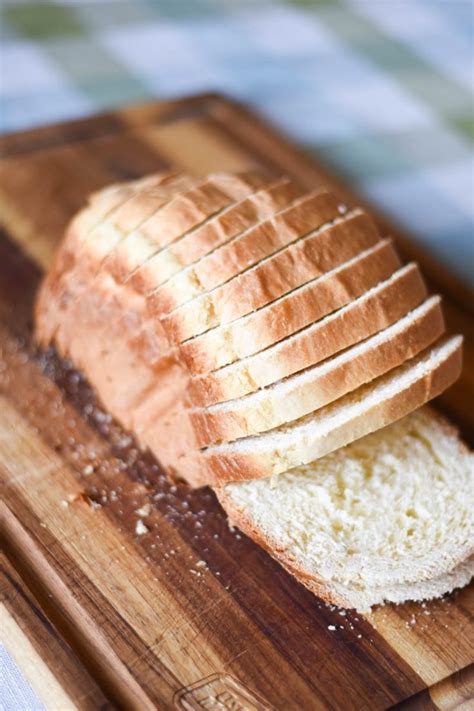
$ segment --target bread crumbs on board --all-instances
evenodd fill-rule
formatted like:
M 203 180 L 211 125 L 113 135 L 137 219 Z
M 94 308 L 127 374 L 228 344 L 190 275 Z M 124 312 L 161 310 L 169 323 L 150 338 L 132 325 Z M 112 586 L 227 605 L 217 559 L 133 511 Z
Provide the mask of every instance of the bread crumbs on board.
M 135 531 L 136 535 L 140 536 L 145 534 L 149 532 L 149 530 L 142 520 L 143 519 L 138 519 L 135 526 Z

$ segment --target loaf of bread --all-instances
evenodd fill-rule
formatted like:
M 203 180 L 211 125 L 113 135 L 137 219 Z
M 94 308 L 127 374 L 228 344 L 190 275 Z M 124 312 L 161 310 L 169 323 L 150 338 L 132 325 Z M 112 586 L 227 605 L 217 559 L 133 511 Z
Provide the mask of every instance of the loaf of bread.
M 273 178 L 250 172 L 241 175 L 215 174 L 203 178 L 169 173 L 109 188 L 93 196 L 84 210 L 73 219 L 53 265 L 42 286 L 36 306 L 36 335 L 41 346 L 52 344 L 86 374 L 105 406 L 124 427 L 133 431 L 140 445 L 151 450 L 170 474 L 187 480 L 193 487 L 208 484 L 217 487 L 219 498 L 241 526 L 273 551 L 279 536 L 262 527 L 252 506 L 240 508 L 241 497 L 277 487 L 288 478 L 295 483 L 291 495 L 304 497 L 310 471 L 317 483 L 327 461 L 341 461 L 353 442 L 372 442 L 375 479 L 386 426 L 407 416 L 455 381 L 461 368 L 461 337 L 443 337 L 444 323 L 439 296 L 429 296 L 416 263 L 403 266 L 392 244 L 362 209 L 348 209 L 334 196 L 320 187 L 307 195 L 288 178 Z M 348 592 L 321 569 L 320 576 L 329 591 L 327 597 L 357 606 L 449 589 L 449 582 L 465 579 L 465 553 L 453 578 L 453 560 L 423 580 L 381 581 L 357 597 L 348 578 Z M 295 555 L 295 567 L 317 591 L 319 576 Z
M 265 476 L 303 463 L 363 433 L 349 419 L 338 436 L 325 433 L 326 412 L 333 402 L 368 393 L 380 377 L 390 377 L 413 357 L 428 357 L 444 329 L 439 303 L 427 300 L 426 287 L 416 264 L 402 266 L 391 242 L 382 238 L 372 220 L 359 209 L 349 210 L 323 188 L 306 195 L 287 178 L 273 179 L 253 173 L 239 175 L 216 174 L 201 179 L 174 173 L 155 176 L 128 185 L 112 187 L 93 197 L 88 205 L 72 222 L 55 263 L 43 285 L 37 306 L 37 334 L 42 345 L 51 342 L 89 376 L 99 395 L 123 425 L 134 430 L 143 446 L 150 447 L 165 465 L 194 485 Z M 421 387 L 423 382 L 450 384 L 459 371 L 459 341 L 451 341 L 455 350 L 447 363 L 438 363 L 409 386 L 406 409 L 393 406 L 394 393 L 374 411 L 362 417 L 369 429 L 380 427 L 434 396 L 435 388 Z M 315 420 L 309 438 L 290 440 L 291 458 L 283 450 L 272 465 L 257 465 L 281 427 L 298 428 L 301 417 Z M 287 416 L 283 417 L 277 400 L 288 395 Z M 169 303 L 157 296 L 165 291 L 176 298 Z M 127 363 L 134 363 L 133 377 L 127 374 Z M 245 455 L 247 445 L 254 450 L 254 457 Z M 162 277 L 156 265 L 163 263 Z

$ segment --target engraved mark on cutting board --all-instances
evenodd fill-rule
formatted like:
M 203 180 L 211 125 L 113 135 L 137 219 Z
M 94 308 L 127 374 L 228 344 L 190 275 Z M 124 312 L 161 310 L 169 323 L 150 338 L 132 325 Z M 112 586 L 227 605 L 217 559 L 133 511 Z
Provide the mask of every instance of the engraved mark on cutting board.
M 209 709 L 223 711 L 270 711 L 271 707 L 253 693 L 231 675 L 225 674 L 214 674 L 176 692 L 174 702 L 177 708 L 192 711 L 196 709 Z

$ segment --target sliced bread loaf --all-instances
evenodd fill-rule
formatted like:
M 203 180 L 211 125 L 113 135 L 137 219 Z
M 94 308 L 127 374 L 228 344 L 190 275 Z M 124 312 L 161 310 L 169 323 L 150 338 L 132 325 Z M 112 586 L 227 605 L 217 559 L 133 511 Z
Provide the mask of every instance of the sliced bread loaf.
M 276 479 L 227 484 L 216 492 L 232 523 L 261 545 L 304 585 L 327 601 L 340 606 L 365 611 L 377 604 L 435 597 L 467 584 L 474 573 L 474 511 L 471 498 L 465 495 L 474 487 L 474 459 L 447 421 L 426 407 L 315 462 L 280 474 Z
M 190 405 L 202 407 L 243 396 L 320 362 L 340 351 L 363 340 L 394 323 L 420 304 L 426 297 L 426 288 L 417 265 L 412 263 L 401 268 L 388 279 L 369 290 L 346 306 L 303 329 L 282 341 L 254 355 L 242 359 L 208 374 L 190 378 L 188 390 Z
M 334 195 L 320 189 L 295 200 L 287 207 L 237 236 L 194 264 L 184 269 L 156 290 L 157 283 L 150 282 L 147 286 L 154 290 L 153 302 L 162 315 L 201 294 L 216 288 L 302 237 L 332 223 L 340 215 L 339 202 Z
M 180 344 L 180 352 L 191 373 L 206 373 L 258 352 L 280 341 L 350 302 L 389 277 L 400 267 L 400 260 L 390 240 L 383 240 L 338 267 L 294 290 L 246 316 L 209 330 Z
M 380 236 L 374 224 L 367 215 L 358 210 L 344 218 L 340 218 L 326 228 L 322 228 L 278 252 L 216 289 L 192 299 L 162 318 L 164 327 L 172 343 L 178 343 L 205 332 L 211 328 L 244 316 L 343 263 L 379 241 Z M 157 297 L 157 291 L 149 297 L 150 311 L 151 316 L 161 316 L 161 305 Z
M 221 442 L 228 442 L 269 430 L 298 419 L 320 408 L 400 365 L 434 343 L 444 333 L 444 323 L 439 296 L 433 296 L 393 325 L 356 345 L 317 365 L 244 397 L 205 408 L 191 409 L 190 414 L 199 447 Z
M 197 459 L 198 466 L 203 466 L 209 481 L 212 477 L 216 483 L 242 479 L 252 479 L 268 477 L 311 462 L 355 440 L 405 416 L 441 393 L 459 377 L 462 365 L 462 337 L 456 336 L 441 341 L 410 361 L 328 405 L 300 419 L 259 436 L 248 437 L 229 444 L 212 445 L 204 451 L 205 457 Z

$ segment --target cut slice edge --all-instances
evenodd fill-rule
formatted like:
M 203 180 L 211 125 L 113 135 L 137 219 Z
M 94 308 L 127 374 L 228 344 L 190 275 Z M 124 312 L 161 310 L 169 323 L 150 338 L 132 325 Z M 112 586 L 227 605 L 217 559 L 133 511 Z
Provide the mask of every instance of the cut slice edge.
M 307 194 L 299 195 L 287 205 L 269 215 L 263 220 L 251 226 L 195 263 L 177 273 L 173 278 L 153 292 L 152 302 L 160 309 L 160 315 L 164 315 L 171 305 L 172 311 L 203 294 L 211 293 L 221 286 L 250 270 L 292 244 L 342 218 L 339 202 L 334 195 L 326 190 L 320 188 Z
M 375 380 L 340 398 L 334 402 L 300 419 L 259 436 L 252 436 L 227 444 L 212 445 L 203 451 L 203 458 L 197 461 L 209 483 L 269 477 L 315 460 L 405 416 L 441 393 L 459 377 L 462 365 L 462 336 L 452 336 L 444 339 L 418 356 Z
M 411 263 L 402 267 L 388 278 L 348 304 L 283 340 L 257 353 L 205 375 L 190 377 L 187 393 L 189 403 L 197 407 L 201 407 L 241 397 L 305 369 L 365 339 L 395 322 L 419 305 L 427 296 L 426 287 L 416 263 Z
M 100 279 L 103 271 L 110 272 L 110 268 L 118 264 L 126 276 L 128 268 L 121 247 L 131 235 L 140 231 L 152 220 L 157 220 L 160 215 L 167 215 L 173 205 L 171 213 L 174 217 L 174 229 L 185 230 L 196 221 L 204 221 L 208 216 L 205 209 L 212 211 L 214 203 L 211 198 L 204 200 L 204 205 L 191 209 L 192 195 L 205 193 L 207 188 L 212 188 L 218 197 L 223 199 L 225 193 L 224 188 L 220 189 L 221 182 L 229 184 L 228 189 L 230 194 L 233 181 L 236 192 L 243 193 L 247 190 L 251 190 L 254 183 L 261 184 L 265 179 L 252 172 L 234 175 L 220 174 L 212 174 L 203 179 L 181 174 L 161 174 L 150 176 L 143 190 L 137 191 L 106 219 L 84 237 L 81 251 L 82 259 L 78 264 L 79 274 L 70 274 L 61 280 L 75 285 L 75 291 L 70 300 L 74 306 L 94 279 Z M 61 353 L 66 351 L 68 336 L 68 327 L 63 320 L 59 321 L 53 336 Z M 184 207 L 178 211 L 179 200 L 188 205 L 188 213 Z M 95 229 L 100 231 L 100 238 L 96 238 Z M 171 232 L 166 239 L 172 240 Z M 233 200 L 229 195 L 226 200 Z
M 46 344 L 55 340 L 59 351 L 65 353 L 67 340 L 62 333 L 65 315 L 80 296 L 84 289 L 89 288 L 91 279 L 98 273 L 104 260 L 112 249 L 126 236 L 127 230 L 122 228 L 120 221 L 124 219 L 127 226 L 131 219 L 133 226 L 140 224 L 154 211 L 161 209 L 174 194 L 185 187 L 196 183 L 198 179 L 180 174 L 164 171 L 121 186 L 114 191 L 104 188 L 105 195 L 101 199 L 98 192 L 87 206 L 73 219 L 66 231 L 66 236 L 58 254 L 58 266 L 49 271 L 47 278 L 41 287 L 38 305 L 38 337 L 42 344 Z M 116 192 L 123 198 L 115 200 Z
M 261 433 L 298 419 L 324 406 L 409 360 L 435 342 L 445 332 L 440 296 L 433 296 L 395 323 L 365 340 L 318 364 L 276 383 L 241 398 L 213 405 L 208 408 L 191 408 L 189 412 L 200 447 L 232 441 Z
M 44 347 L 48 346 L 54 339 L 54 335 L 57 329 L 58 311 L 68 302 L 67 281 L 70 273 L 76 266 L 80 260 L 82 239 L 105 220 L 116 210 L 135 195 L 137 191 L 150 182 L 152 178 L 148 177 L 138 181 L 114 184 L 97 191 L 90 196 L 85 206 L 73 218 L 66 229 L 66 235 L 54 258 L 42 283 L 35 306 L 35 325 L 37 341 Z
M 284 209 L 301 196 L 303 192 L 288 178 L 280 178 L 258 189 L 230 205 L 167 246 L 162 250 L 156 253 L 152 257 L 130 276 L 133 285 L 141 293 L 148 293 L 164 287 L 182 271 L 189 270 L 203 259 L 273 215 Z
M 253 173 L 242 173 L 234 175 L 232 184 L 228 175 L 217 173 L 211 175 L 205 180 L 195 185 L 187 192 L 178 193 L 167 203 L 128 233 L 108 256 L 106 266 L 117 281 L 122 282 L 131 279 L 135 287 L 134 277 L 153 259 L 174 245 L 201 228 L 210 221 L 238 204 L 249 196 L 269 185 L 262 175 L 260 179 Z M 193 199 L 201 203 L 192 208 Z M 148 223 L 155 223 L 152 229 L 147 227 Z
M 401 267 L 401 263 L 390 239 L 384 239 L 342 264 L 243 317 L 211 329 L 180 344 L 181 356 L 192 374 L 203 374 L 217 370 L 236 361 L 256 354 L 272 346 L 360 297 L 365 292 L 387 279 Z
M 179 343 L 206 332 L 212 328 L 239 318 L 256 310 L 330 270 L 378 242 L 381 238 L 376 226 L 367 214 L 357 208 L 343 216 L 339 216 L 311 232 L 301 236 L 214 288 L 206 292 L 197 294 L 170 310 L 166 309 L 160 299 L 159 290 L 149 295 L 148 300 L 151 315 L 161 318 L 171 341 Z M 168 296 L 174 301 L 182 299 L 173 289 Z

